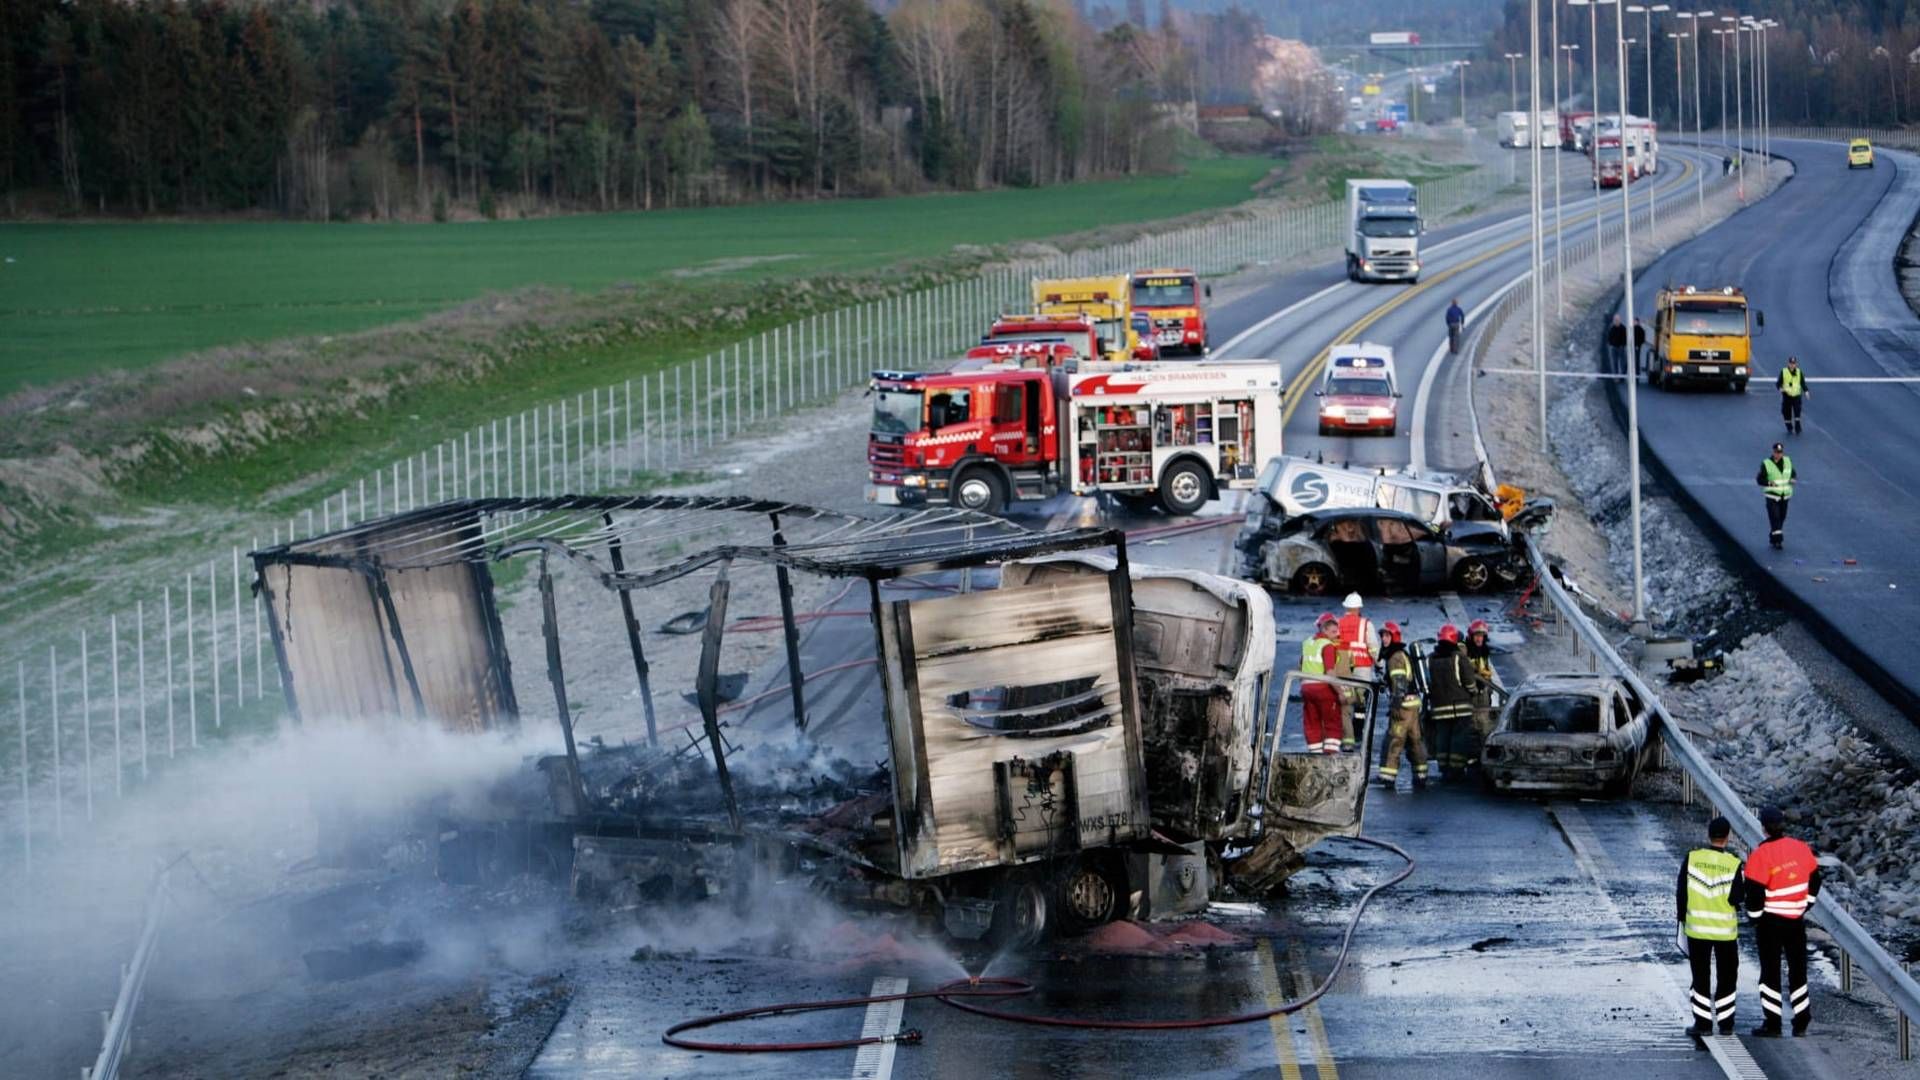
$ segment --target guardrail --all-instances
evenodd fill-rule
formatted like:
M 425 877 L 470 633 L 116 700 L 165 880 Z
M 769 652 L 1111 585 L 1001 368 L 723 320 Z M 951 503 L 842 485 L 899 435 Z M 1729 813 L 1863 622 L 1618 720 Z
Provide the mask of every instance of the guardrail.
M 1529 543 L 1525 549 L 1540 592 L 1550 604 L 1557 627 L 1571 632 L 1578 653 L 1583 648 L 1595 671 L 1604 668 L 1627 683 L 1658 718 L 1663 750 L 1682 771 L 1684 800 L 1690 805 L 1702 794 L 1720 816 L 1725 816 L 1749 848 L 1764 840 L 1764 829 L 1740 796 L 1714 769 L 1705 754 L 1691 741 L 1635 667 L 1630 664 L 1552 572 L 1543 550 Z M 1886 996 L 1898 1013 L 1896 1039 L 1900 1061 L 1911 1060 L 1911 1026 L 1920 1015 L 1920 984 L 1843 907 L 1829 900 L 1811 908 L 1812 921 L 1826 931 L 1840 952 L 1839 968 L 1842 993 L 1851 993 L 1856 965 Z M 1512 289 L 1478 326 L 1469 352 L 1477 368 L 1506 320 L 1525 308 L 1530 294 L 1523 286 Z M 1474 379 L 1468 379 L 1470 431 L 1483 480 L 1491 491 L 1499 482 L 1481 435 Z
M 147 916 L 131 963 L 122 970 L 120 987 L 113 1010 L 106 1018 L 102 1046 L 93 1067 L 82 1070 L 82 1080 L 115 1080 L 132 1043 L 133 1022 L 157 946 L 160 928 L 169 899 L 168 886 L 170 866 L 159 870 L 149 893 Z

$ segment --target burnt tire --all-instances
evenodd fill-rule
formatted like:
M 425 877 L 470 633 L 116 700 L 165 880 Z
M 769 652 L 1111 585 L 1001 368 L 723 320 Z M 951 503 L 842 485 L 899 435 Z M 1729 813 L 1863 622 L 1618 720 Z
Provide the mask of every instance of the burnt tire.
M 1199 465 L 1190 460 L 1183 460 L 1172 465 L 1161 478 L 1159 489 L 1160 503 L 1169 514 L 1184 516 L 1197 512 L 1211 498 L 1211 482 Z
M 1006 502 L 1005 489 L 999 477 L 989 469 L 976 466 L 962 471 L 952 482 L 950 501 L 956 507 L 986 514 L 999 514 L 1004 510 Z
M 1321 596 L 1330 595 L 1337 587 L 1337 578 L 1332 568 L 1320 563 L 1310 563 L 1296 571 L 1290 583 L 1291 592 L 1296 595 L 1311 596 Z
M 996 949 L 1031 947 L 1043 941 L 1047 935 L 1052 909 L 1048 892 L 1039 881 L 1026 873 L 1013 873 L 994 889 L 995 906 L 987 936 L 989 943 Z
M 1481 558 L 1470 556 L 1461 560 L 1456 566 L 1452 575 L 1455 586 L 1462 593 L 1480 593 L 1490 588 L 1495 576 L 1489 564 Z
M 1113 868 L 1093 859 L 1076 860 L 1058 880 L 1057 921 L 1063 930 L 1072 933 L 1083 932 L 1112 921 L 1120 916 L 1126 892 L 1123 880 L 1119 880 Z

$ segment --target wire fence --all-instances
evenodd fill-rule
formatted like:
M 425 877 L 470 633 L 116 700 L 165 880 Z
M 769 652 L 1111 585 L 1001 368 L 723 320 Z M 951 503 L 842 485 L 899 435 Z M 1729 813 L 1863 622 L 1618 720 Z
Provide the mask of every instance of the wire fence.
M 0 747 L 0 864 L 17 858 L 28 871 L 47 848 L 87 827 L 179 756 L 242 733 L 270 731 L 284 719 L 280 675 L 244 552 L 297 537 L 327 532 L 447 499 L 629 490 L 695 466 L 703 454 L 748 430 L 861 385 L 872 370 L 934 364 L 976 343 L 996 313 L 1028 310 L 1032 278 L 1124 273 L 1140 267 L 1178 266 L 1211 276 L 1341 248 L 1346 224 L 1344 202 L 1291 206 L 1252 204 L 1203 223 L 1143 235 L 1125 242 L 1000 263 L 955 280 L 800 319 L 667 368 L 495 418 L 358 477 L 311 505 L 150 582 L 118 610 L 76 620 L 55 639 L 15 648 L 10 662 L 0 662 L 0 679 L 12 678 L 13 730 Z M 1511 184 L 1514 162 L 1512 158 L 1419 187 L 1423 215 L 1437 221 L 1481 205 Z

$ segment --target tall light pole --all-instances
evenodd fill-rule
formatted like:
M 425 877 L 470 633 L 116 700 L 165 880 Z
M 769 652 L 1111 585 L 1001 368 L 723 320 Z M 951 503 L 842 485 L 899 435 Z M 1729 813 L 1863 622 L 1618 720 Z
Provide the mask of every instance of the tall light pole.
M 1532 346 L 1538 377 L 1538 419 L 1541 452 L 1546 453 L 1548 448 L 1546 347 L 1545 349 L 1540 275 L 1543 261 L 1542 140 L 1539 136 L 1538 119 L 1541 110 L 1540 93 L 1540 48 L 1539 5 L 1537 0 L 1528 0 L 1529 18 L 1529 123 L 1533 129 L 1529 142 L 1530 174 L 1530 286 Z M 1555 61 L 1549 55 L 1549 65 Z
M 1702 132 L 1703 118 L 1700 79 L 1699 46 L 1701 37 L 1709 28 L 1698 20 L 1714 17 L 1714 12 L 1709 10 L 1694 12 L 1679 12 L 1678 17 L 1690 20 L 1693 27 L 1693 62 L 1694 109 L 1696 144 L 1703 140 Z M 1697 214 L 1704 220 L 1704 169 L 1696 171 Z
M 1727 108 L 1726 79 L 1726 66 L 1727 42 L 1730 32 L 1724 29 L 1714 29 L 1713 34 L 1720 42 L 1719 74 L 1720 88 L 1720 102 L 1717 120 L 1723 149 L 1728 145 L 1727 133 L 1728 129 L 1725 123 Z M 1720 20 L 1725 21 L 1730 17 L 1722 16 Z
M 1631 209 L 1630 186 L 1625 177 L 1627 44 L 1624 33 L 1624 5 L 1616 4 L 1616 69 L 1622 161 L 1621 203 L 1622 211 L 1622 274 L 1625 323 L 1629 337 L 1630 355 L 1638 355 L 1631 338 L 1635 323 L 1633 259 L 1631 241 Z M 1630 490 L 1630 512 L 1632 524 L 1633 572 L 1633 624 L 1636 631 L 1642 630 L 1645 624 L 1643 563 L 1642 554 L 1640 471 L 1637 408 L 1638 365 L 1629 365 L 1625 373 L 1627 388 Z
M 1675 84 L 1676 132 L 1683 135 L 1685 124 L 1685 99 L 1682 87 L 1682 72 L 1681 41 L 1690 38 L 1690 34 L 1682 32 L 1668 32 L 1665 36 L 1671 41 L 1675 59 Z M 1690 13 L 1677 13 L 1682 18 Z
M 1722 21 L 1729 24 L 1729 32 L 1732 36 L 1734 51 L 1734 91 L 1736 120 L 1733 158 L 1736 166 L 1737 196 L 1744 203 L 1744 163 L 1745 138 L 1744 115 L 1744 81 L 1747 73 L 1742 56 L 1741 20 L 1736 16 L 1723 16 Z
M 1598 148 L 1597 143 L 1601 102 L 1598 87 L 1597 7 L 1606 4 L 1617 4 L 1617 0 L 1567 0 L 1570 6 L 1588 7 L 1590 16 L 1590 40 L 1588 50 L 1590 59 L 1593 119 L 1590 126 L 1589 145 L 1590 155 L 1597 164 L 1598 158 Z M 1596 210 L 1593 218 L 1595 238 L 1595 251 L 1596 267 L 1600 266 L 1602 242 L 1601 216 L 1597 209 L 1598 199 L 1597 179 L 1595 186 Z M 1624 129 L 1623 125 L 1622 153 L 1623 157 L 1622 167 L 1624 172 Z M 1617 11 L 1617 21 L 1621 17 Z
M 1513 52 L 1503 53 L 1503 58 L 1509 62 L 1510 72 L 1510 109 L 1518 112 L 1517 83 L 1517 62 L 1523 54 Z M 1537 131 L 1533 137 L 1537 138 Z
M 1469 59 L 1456 60 L 1456 73 L 1459 84 L 1459 117 L 1462 128 L 1465 129 L 1465 105 L 1467 70 L 1473 62 Z
M 1625 11 L 1643 13 L 1645 22 L 1646 63 L 1645 68 L 1646 96 L 1645 105 L 1647 119 L 1651 124 L 1654 113 L 1653 84 L 1652 74 L 1653 46 L 1652 13 L 1671 11 L 1670 5 L 1662 3 L 1651 5 L 1634 5 L 1627 7 Z M 1650 183 L 1647 193 L 1649 216 L 1649 237 L 1657 246 L 1657 211 L 1653 188 Z M 1625 132 L 1623 128 L 1622 136 L 1624 147 Z
M 1563 204 L 1561 170 L 1562 154 L 1566 148 L 1564 139 L 1558 144 L 1554 162 L 1555 235 L 1555 274 L 1558 318 L 1565 319 L 1565 312 L 1563 245 Z M 1566 59 L 1568 92 L 1571 93 L 1574 82 L 1574 54 L 1580 47 L 1576 44 L 1559 44 L 1557 15 L 1559 3 L 1555 0 L 1551 9 L 1552 30 L 1557 51 L 1564 52 Z M 1558 72 L 1559 68 L 1556 61 L 1553 88 L 1556 112 L 1556 124 L 1559 125 L 1558 111 L 1563 103 L 1560 91 Z M 1558 131 L 1571 131 L 1571 124 L 1557 127 Z

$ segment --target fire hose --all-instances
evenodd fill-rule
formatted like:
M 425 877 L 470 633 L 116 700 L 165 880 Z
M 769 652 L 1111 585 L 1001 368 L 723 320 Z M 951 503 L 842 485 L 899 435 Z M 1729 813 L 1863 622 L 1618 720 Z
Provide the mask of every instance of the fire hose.
M 681 1038 L 679 1033 L 741 1021 L 779 1015 L 860 1007 L 878 1003 L 932 998 L 955 1009 L 1000 1021 L 1060 1028 L 1118 1031 L 1193 1030 L 1256 1022 L 1300 1011 L 1326 994 L 1343 969 L 1360 920 L 1371 901 L 1380 892 L 1407 879 L 1417 866 L 1410 853 L 1393 843 L 1365 836 L 1340 837 L 1398 855 L 1406 864 L 1396 874 L 1370 887 L 1360 898 L 1346 926 L 1337 955 L 1328 974 L 1310 993 L 1272 1008 L 1233 1015 L 1164 1020 L 1082 1018 L 1015 1012 L 974 1003 L 973 999 L 993 999 L 1026 996 L 1037 988 L 1028 980 L 1006 977 L 957 979 L 928 990 L 896 994 L 766 1005 L 696 1018 L 671 1026 L 662 1036 L 662 1042 L 680 1049 L 710 1052 L 765 1053 L 844 1049 L 879 1043 L 920 1043 L 924 1034 L 913 1028 L 893 1034 L 818 1041 L 756 1043 L 715 1043 Z

